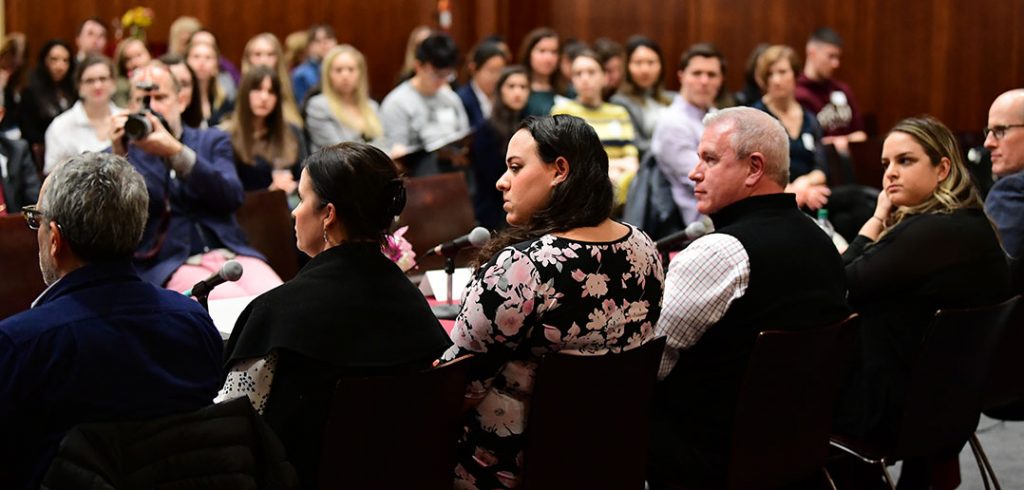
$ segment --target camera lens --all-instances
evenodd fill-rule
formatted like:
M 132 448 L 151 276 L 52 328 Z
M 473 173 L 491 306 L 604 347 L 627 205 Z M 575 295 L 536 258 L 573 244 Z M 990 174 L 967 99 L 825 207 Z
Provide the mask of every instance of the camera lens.
M 136 140 L 146 137 L 152 131 L 152 127 L 149 121 L 144 114 L 130 114 L 124 126 L 126 135 L 130 138 Z

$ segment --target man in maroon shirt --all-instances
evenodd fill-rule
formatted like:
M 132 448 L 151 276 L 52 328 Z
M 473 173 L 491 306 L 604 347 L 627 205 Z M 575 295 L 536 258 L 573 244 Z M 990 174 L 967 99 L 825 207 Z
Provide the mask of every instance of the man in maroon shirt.
M 830 28 L 820 28 L 811 34 L 806 46 L 806 61 L 803 72 L 797 81 L 796 98 L 805 107 L 816 114 L 817 119 L 824 132 L 823 143 L 834 145 L 841 154 L 848 154 L 848 143 L 866 140 L 863 121 L 852 92 L 848 85 L 832 77 L 839 66 L 843 43 L 838 34 Z

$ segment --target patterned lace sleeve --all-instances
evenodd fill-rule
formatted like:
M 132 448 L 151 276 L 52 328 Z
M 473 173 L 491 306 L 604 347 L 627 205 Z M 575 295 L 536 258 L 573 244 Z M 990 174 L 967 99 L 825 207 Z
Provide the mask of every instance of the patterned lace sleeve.
M 248 397 L 254 408 L 258 413 L 262 414 L 269 395 L 278 357 L 277 351 L 273 351 L 265 357 L 245 360 L 236 364 L 228 374 L 225 383 L 213 402 L 219 403 L 244 396 Z
M 494 375 L 515 350 L 528 332 L 528 321 L 534 312 L 540 279 L 537 268 L 527 255 L 513 248 L 506 248 L 500 252 L 472 282 L 466 294 L 463 306 L 451 335 L 454 344 L 441 358 L 447 361 L 468 353 L 477 353 L 481 358 L 477 368 L 470 376 L 472 380 L 481 382 L 483 386 L 477 387 L 486 391 Z

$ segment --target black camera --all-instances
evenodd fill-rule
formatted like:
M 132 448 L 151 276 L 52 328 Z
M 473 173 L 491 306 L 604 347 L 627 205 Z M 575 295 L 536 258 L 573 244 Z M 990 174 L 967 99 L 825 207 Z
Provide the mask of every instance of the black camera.
M 153 114 L 161 123 L 164 127 L 170 131 L 169 125 L 165 119 L 160 113 L 153 111 L 150 107 L 151 96 L 148 93 L 158 89 L 158 85 L 151 82 L 140 82 L 136 84 L 136 89 L 146 93 L 142 100 L 142 108 L 137 112 L 129 115 L 124 127 L 126 137 L 131 140 L 138 140 L 144 138 L 153 132 L 154 128 L 145 114 Z

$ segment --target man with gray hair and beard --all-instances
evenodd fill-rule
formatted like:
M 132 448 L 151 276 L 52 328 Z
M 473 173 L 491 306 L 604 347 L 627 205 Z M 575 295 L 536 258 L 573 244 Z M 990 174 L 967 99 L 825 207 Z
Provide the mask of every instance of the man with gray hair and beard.
M 140 280 L 131 261 L 147 220 L 149 197 L 144 178 L 121 156 L 90 152 L 72 157 L 54 171 L 43 183 L 39 203 L 22 208 L 29 228 L 37 232 L 40 268 L 47 287 L 28 310 L 0 321 L 0 489 L 37 488 L 65 433 L 76 424 L 147 419 L 197 409 L 210 404 L 220 385 L 222 341 L 208 314 L 193 300 Z
M 788 137 L 779 121 L 764 112 L 745 107 L 727 109 L 704 117 L 705 130 L 698 147 L 698 162 L 690 173 L 699 212 L 712 218 L 716 231 L 697 240 L 670 261 L 661 315 L 655 333 L 667 337 L 656 394 L 648 475 L 652 490 L 680 488 L 715 488 L 724 486 L 732 433 L 732 419 L 742 378 L 757 334 L 763 330 L 798 330 L 834 324 L 848 315 L 844 269 L 834 244 L 797 206 L 795 196 L 783 192 L 789 181 Z

